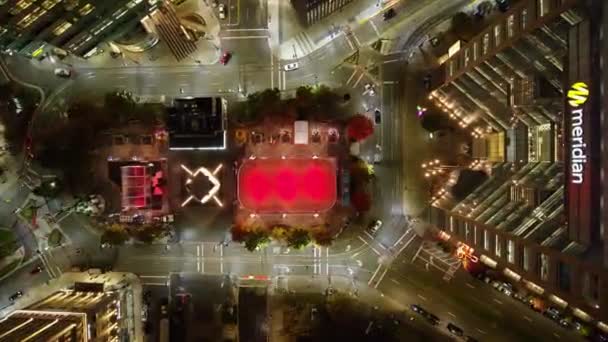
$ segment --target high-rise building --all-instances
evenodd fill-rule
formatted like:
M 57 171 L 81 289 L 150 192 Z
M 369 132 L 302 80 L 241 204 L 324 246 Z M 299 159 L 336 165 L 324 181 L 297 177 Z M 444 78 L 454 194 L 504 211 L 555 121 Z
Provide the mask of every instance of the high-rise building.
M 299 16 L 301 23 L 305 25 L 311 25 L 328 16 L 337 11 L 339 11 L 345 6 L 353 0 L 291 0 L 292 4 Z
M 430 98 L 462 127 L 471 130 L 473 157 L 479 160 L 474 167 L 485 169 L 490 177 L 464 198 L 445 196 L 433 197 L 429 217 L 431 222 L 454 238 L 475 248 L 484 263 L 499 270 L 529 291 L 545 297 L 551 304 L 565 309 L 581 319 L 596 322 L 600 328 L 608 330 L 608 265 L 608 231 L 605 227 L 608 215 L 604 209 L 608 192 L 608 151 L 602 131 L 608 130 L 608 122 L 604 116 L 607 98 L 601 93 L 606 85 L 601 56 L 608 56 L 607 45 L 601 39 L 607 35 L 608 4 L 604 1 L 552 0 L 522 0 L 496 19 L 478 35 L 455 50 L 444 63 L 443 83 L 432 92 Z
M 132 29 L 148 11 L 148 1 L 140 0 L 122 0 L 116 1 L 94 0 L 8 0 L 0 2 L 0 50 L 8 52 L 16 52 L 33 57 L 41 57 L 47 48 L 57 48 L 74 55 L 87 57 L 94 53 L 98 44 L 104 40 L 108 40 Z
M 65 290 L 57 292 L 23 310 L 15 310 L 0 322 L 0 342 L 19 341 L 70 342 L 105 341 L 118 341 L 121 329 L 120 320 L 121 314 L 120 299 L 117 291 L 103 291 L 103 284 L 89 283 L 76 283 L 73 290 Z

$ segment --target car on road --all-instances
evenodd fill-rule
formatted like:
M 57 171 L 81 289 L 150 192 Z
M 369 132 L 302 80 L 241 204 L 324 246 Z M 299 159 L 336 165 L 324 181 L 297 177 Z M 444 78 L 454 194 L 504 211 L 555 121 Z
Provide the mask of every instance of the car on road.
M 219 1 L 217 0 L 213 0 L 212 2 L 212 6 L 214 7 L 218 7 L 219 3 Z
M 411 304 L 413 305 L 410 305 L 410 309 L 416 313 L 417 313 L 423 317 L 430 323 L 434 325 L 438 325 L 440 321 L 438 317 L 422 308 L 421 306 L 415 304 Z
M 30 271 L 30 275 L 31 273 L 32 275 L 40 273 L 44 268 L 41 266 L 39 265 L 35 267 L 35 268 Z
M 374 114 L 374 118 L 375 124 L 381 124 L 382 114 L 381 116 L 381 111 L 377 109 L 375 109 Z
M 219 60 L 222 65 L 226 65 L 229 61 L 231 59 L 232 55 L 230 52 L 224 52 L 220 58 L 220 60 Z
M 9 301 L 13 302 L 14 301 L 23 296 L 23 291 L 20 290 L 16 292 L 9 297 Z
M 298 62 L 295 62 L 284 65 L 284 69 L 286 71 L 291 71 L 295 70 L 299 68 L 299 64 Z
M 449 332 L 453 334 L 459 336 L 463 336 L 465 331 L 451 322 L 447 324 L 447 328 Z
M 386 21 L 391 19 L 395 17 L 396 15 L 396 11 L 392 8 L 389 9 L 383 13 L 383 19 Z
M 226 9 L 224 4 L 220 4 L 219 7 L 219 18 L 221 19 L 225 19 L 226 17 Z
M 383 223 L 381 220 L 375 220 L 371 222 L 370 223 L 367 230 L 369 234 L 374 235 L 379 230 Z
M 71 77 L 71 72 L 69 69 L 65 68 L 55 68 L 54 70 L 54 74 L 59 77 L 67 78 Z

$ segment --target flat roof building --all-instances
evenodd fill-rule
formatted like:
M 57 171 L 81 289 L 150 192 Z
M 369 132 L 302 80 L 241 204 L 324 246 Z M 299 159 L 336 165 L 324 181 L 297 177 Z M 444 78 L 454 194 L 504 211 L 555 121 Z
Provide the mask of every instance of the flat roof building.
M 73 0 L 69 1 L 55 0 L 9 0 L 0 5 L 0 50 L 18 52 L 30 57 L 42 57 L 47 48 L 56 47 L 78 56 L 87 57 L 94 53 L 98 44 L 105 40 L 111 39 L 134 28 L 141 18 L 148 14 L 148 1 L 140 0 L 123 0 L 115 1 L 93 0 Z
M 473 156 L 489 168 L 490 177 L 463 199 L 434 199 L 429 214 L 432 223 L 455 238 L 475 248 L 483 256 L 481 260 L 500 269 L 533 292 L 545 295 L 555 306 L 567 308 L 580 319 L 591 321 L 596 318 L 599 327 L 606 328 L 603 322 L 608 322 L 608 249 L 605 245 L 608 233 L 604 226 L 608 217 L 603 207 L 608 189 L 606 182 L 608 154 L 601 131 L 608 128 L 604 115 L 606 97 L 601 95 L 603 80 L 601 56 L 608 56 L 606 47 L 601 40 L 608 14 L 606 1 L 584 3 L 576 0 L 524 0 L 494 20 L 486 29 L 451 55 L 443 65 L 443 83 L 431 93 L 431 99 L 462 127 L 470 129 L 473 141 Z

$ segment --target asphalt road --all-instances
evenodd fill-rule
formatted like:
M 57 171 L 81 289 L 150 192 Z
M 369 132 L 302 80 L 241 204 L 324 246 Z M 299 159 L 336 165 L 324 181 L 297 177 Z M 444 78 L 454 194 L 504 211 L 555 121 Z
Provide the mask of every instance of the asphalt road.
M 276 276 L 285 273 L 319 279 L 328 279 L 330 275 L 352 277 L 355 281 L 369 284 L 402 305 L 418 302 L 439 316 L 444 321 L 452 320 L 477 337 L 494 341 L 559 338 L 574 337 L 564 333 L 552 323 L 535 313 L 529 312 L 529 321 L 521 315 L 521 305 L 477 287 L 471 290 L 465 277 L 456 277 L 448 284 L 419 265 L 408 263 L 407 256 L 414 244 L 404 250 L 404 255 L 395 257 L 392 247 L 400 249 L 409 238 L 393 245 L 408 233 L 402 218 L 404 214 L 418 215 L 426 203 L 426 185 L 420 177 L 419 165 L 429 154 L 426 138 L 415 117 L 416 102 L 424 95 L 413 71 L 404 68 L 405 54 L 383 56 L 361 47 L 377 39 L 378 32 L 403 30 L 410 33 L 427 19 L 453 9 L 455 2 L 447 1 L 417 2 L 403 1 L 397 2 L 398 17 L 385 22 L 379 13 L 370 20 L 352 26 L 351 34 L 342 34 L 321 48 L 304 57 L 286 61 L 275 61 L 270 50 L 263 1 L 229 0 L 229 16 L 223 24 L 222 48 L 233 53 L 233 59 L 226 65 L 158 67 L 78 68 L 72 80 L 59 79 L 52 74 L 53 65 L 43 62 L 8 59 L 11 70 L 26 81 L 33 81 L 48 90 L 59 89 L 57 99 L 126 88 L 141 96 L 183 96 L 222 95 L 233 101 L 238 98 L 239 86 L 246 94 L 273 86 L 288 92 L 304 84 L 324 84 L 350 92 L 363 113 L 366 108 L 381 108 L 382 122 L 376 129 L 376 135 L 363 145 L 362 156 L 372 156 L 381 145 L 384 162 L 376 166 L 375 205 L 372 214 L 382 218 L 385 223 L 375 239 L 356 231 L 356 225 L 333 248 L 308 248 L 302 251 L 290 251 L 274 246 L 252 254 L 233 244 L 225 248 L 213 242 L 198 242 L 195 237 L 166 249 L 165 245 L 129 246 L 100 250 L 97 238 L 76 214 L 60 222 L 74 246 L 81 248 L 81 253 L 69 246 L 45 254 L 53 269 L 65 269 L 74 264 L 94 265 L 112 261 L 116 270 L 138 273 L 148 286 L 164 286 L 171 272 Z M 30 275 L 28 267 L 24 267 L 3 281 L 2 300 L 20 288 L 30 287 L 48 280 L 49 274 Z M 363 95 L 364 87 L 368 83 L 375 85 L 377 96 Z M 286 72 L 282 66 L 296 60 L 300 65 L 298 70 Z M 360 55 L 356 63 L 341 63 L 358 50 Z

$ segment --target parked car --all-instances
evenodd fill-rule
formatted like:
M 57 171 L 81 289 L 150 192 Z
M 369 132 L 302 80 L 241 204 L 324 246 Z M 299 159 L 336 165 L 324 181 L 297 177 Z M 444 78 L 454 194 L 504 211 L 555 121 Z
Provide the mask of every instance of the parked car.
M 19 298 L 23 296 L 23 291 L 20 290 L 16 292 L 9 297 L 9 301 L 13 302 Z
M 219 18 L 221 19 L 225 19 L 226 17 L 226 11 L 225 6 L 224 4 L 220 4 L 219 7 Z
M 71 76 L 71 72 L 69 69 L 63 68 L 55 68 L 54 70 L 54 74 L 59 77 L 68 78 Z
M 376 110 L 375 108 L 374 114 L 374 118 L 375 124 L 381 124 L 381 118 L 382 120 L 381 111 L 377 109 Z
M 224 52 L 220 58 L 220 60 L 219 60 L 222 65 L 226 65 L 229 61 L 231 59 L 232 55 L 230 52 Z
M 379 230 L 383 223 L 381 220 L 375 220 L 371 222 L 370 223 L 367 230 L 371 235 L 374 235 Z
M 459 336 L 463 336 L 465 331 L 451 322 L 447 324 L 447 328 L 449 332 L 453 334 Z
M 41 266 L 39 265 L 35 267 L 35 268 L 30 271 L 30 275 L 31 273 L 32 275 L 40 273 L 44 268 Z
M 297 62 L 293 62 L 295 63 L 290 63 L 285 65 L 284 68 L 285 71 L 290 71 L 295 70 L 299 68 L 299 63 Z
M 384 21 L 389 20 L 396 16 L 396 11 L 392 8 L 389 9 L 383 13 L 383 19 L 386 20 Z

